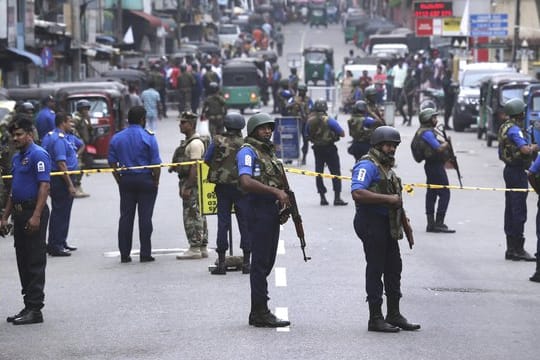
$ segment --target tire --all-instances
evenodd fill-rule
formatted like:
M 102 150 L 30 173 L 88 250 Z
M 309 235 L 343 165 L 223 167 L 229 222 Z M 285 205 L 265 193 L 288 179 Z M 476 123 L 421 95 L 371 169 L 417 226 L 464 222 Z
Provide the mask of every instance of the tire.
M 486 143 L 488 147 L 491 147 L 492 145 L 493 139 L 490 135 L 486 133 Z
M 481 127 L 477 127 L 477 139 L 480 139 L 478 140 L 482 139 L 483 135 L 483 129 Z
M 240 111 L 241 114 L 243 115 L 245 112 L 245 108 L 241 108 Z
M 459 122 L 454 121 L 453 123 L 454 127 L 454 130 L 457 132 L 464 132 L 465 128 L 465 126 Z

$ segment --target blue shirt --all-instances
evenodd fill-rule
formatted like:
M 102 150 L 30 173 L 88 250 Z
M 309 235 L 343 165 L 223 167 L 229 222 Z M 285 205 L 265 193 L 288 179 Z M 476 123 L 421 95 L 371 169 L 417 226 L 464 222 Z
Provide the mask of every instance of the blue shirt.
M 532 173 L 536 175 L 540 173 L 540 156 L 537 156 L 535 160 L 531 166 L 529 170 Z
M 210 162 L 212 158 L 215 147 L 215 145 L 213 141 L 209 146 L 205 153 L 204 159 L 205 163 L 210 163 Z
M 326 63 L 324 66 L 324 80 L 327 82 L 331 82 L 333 79 L 332 72 L 332 68 L 329 63 Z
M 12 171 L 13 179 L 11 193 L 12 199 L 14 203 L 19 203 L 24 201 L 37 199 L 40 182 L 50 182 L 51 162 L 49 154 L 42 148 L 33 143 L 23 152 L 18 152 L 14 154 L 12 161 Z
M 334 118 L 330 117 L 329 116 L 327 123 L 331 130 L 337 134 L 340 134 L 344 131 L 337 121 Z M 309 130 L 310 126 L 308 121 L 305 127 L 304 133 L 307 137 L 309 134 Z
M 77 136 L 75 134 L 69 133 L 67 134 L 66 134 L 68 141 L 73 147 L 76 153 L 83 145 L 84 147 L 84 142 Z
M 255 151 L 251 147 L 247 146 L 242 146 L 239 150 L 236 157 L 238 169 L 239 176 L 243 175 L 256 176 L 260 176 L 260 169 L 256 164 L 257 155 Z M 259 173 L 256 172 L 259 171 Z
M 364 119 L 363 126 L 366 128 L 371 128 L 376 122 L 374 118 L 367 116 Z
M 371 160 L 360 160 L 353 168 L 352 175 L 351 192 L 358 190 L 367 190 L 375 183 L 381 180 L 378 168 Z M 361 213 L 373 211 L 383 215 L 388 215 L 388 210 L 385 206 L 373 204 L 368 204 L 356 203 L 357 212 Z
M 427 142 L 430 147 L 436 150 L 441 146 L 441 145 L 434 135 L 433 131 L 425 131 L 422 135 L 422 139 Z
M 39 139 L 43 139 L 44 136 L 49 132 L 55 129 L 55 115 L 54 111 L 47 107 L 43 107 L 39 112 L 36 117 L 36 128 L 38 133 Z
M 160 101 L 160 95 L 156 90 L 152 88 L 148 88 L 141 93 L 140 97 L 143 103 L 145 109 L 147 113 L 147 117 L 152 118 L 158 118 L 158 104 Z
M 108 162 L 112 164 L 116 164 L 120 167 L 127 167 L 153 165 L 161 164 L 161 160 L 158 147 L 157 141 L 153 133 L 143 129 L 141 125 L 131 124 L 129 127 L 115 134 L 111 140 L 109 147 Z M 151 169 L 138 169 L 129 171 L 132 173 L 151 173 Z
M 528 141 L 527 140 L 524 136 L 522 131 L 521 128 L 516 125 L 512 126 L 508 129 L 507 134 L 508 138 L 519 148 L 523 146 L 528 145 Z
M 57 128 L 53 131 L 46 134 L 42 141 L 42 147 L 47 150 L 51 158 L 52 164 L 52 171 L 59 171 L 58 162 L 63 160 L 66 164 L 67 170 L 76 170 L 78 167 L 78 161 L 76 151 L 73 144 L 69 141 L 68 136 L 61 129 Z

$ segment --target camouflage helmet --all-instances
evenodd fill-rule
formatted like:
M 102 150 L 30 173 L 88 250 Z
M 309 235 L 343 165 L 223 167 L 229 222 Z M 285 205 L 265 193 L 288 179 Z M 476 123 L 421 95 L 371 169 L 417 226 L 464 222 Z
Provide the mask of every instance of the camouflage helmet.
M 428 108 L 434 109 L 438 108 L 437 107 L 434 101 L 430 99 L 426 99 L 420 103 L 420 111 L 421 111 Z
M 374 146 L 381 143 L 386 142 L 394 143 L 396 146 L 400 144 L 401 140 L 400 133 L 394 128 L 390 126 L 380 126 L 374 130 L 371 136 L 370 143 Z
M 302 83 L 300 84 L 299 84 L 297 88 L 298 92 L 307 92 L 308 89 L 306 84 Z
M 275 122 L 273 118 L 269 115 L 265 113 L 259 113 L 249 118 L 247 125 L 247 129 L 248 135 L 251 135 L 255 130 L 258 127 L 265 124 L 270 124 L 272 128 L 273 131 L 275 123 Z
M 366 110 L 366 105 L 365 101 L 361 100 L 358 101 L 357 100 L 352 109 L 352 112 L 356 114 L 364 113 Z
M 318 112 L 325 112 L 328 110 L 328 106 L 326 100 L 324 99 L 320 99 L 316 100 L 313 106 L 313 111 Z
M 373 86 L 368 86 L 365 90 L 365 98 L 377 95 L 377 91 L 375 87 Z
M 236 130 L 240 130 L 244 128 L 245 126 L 245 121 L 244 116 L 239 113 L 235 112 L 231 112 L 226 115 L 224 119 L 224 126 L 228 129 Z
M 504 105 L 503 110 L 506 115 L 511 116 L 515 116 L 520 114 L 524 112 L 525 110 L 526 105 L 525 104 L 521 99 L 517 98 L 515 98 L 508 100 Z
M 419 120 L 421 124 L 430 124 L 433 117 L 439 114 L 434 108 L 424 108 L 419 114 Z
M 91 107 L 91 105 L 89 101 L 85 99 L 84 99 L 77 102 L 76 105 L 77 110 L 82 110 L 80 109 L 86 108 L 90 109 Z

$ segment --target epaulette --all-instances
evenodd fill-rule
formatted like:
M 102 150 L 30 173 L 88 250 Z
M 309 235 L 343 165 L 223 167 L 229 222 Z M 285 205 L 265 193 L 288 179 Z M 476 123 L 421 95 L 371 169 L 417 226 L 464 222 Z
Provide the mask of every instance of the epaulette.
M 59 138 L 64 138 L 65 136 L 65 134 L 61 132 L 59 132 L 58 135 Z
M 151 130 L 149 129 L 145 129 L 147 133 L 151 135 L 155 135 L 155 133 Z
M 49 130 L 48 135 L 52 135 L 54 132 L 55 131 L 50 131 Z

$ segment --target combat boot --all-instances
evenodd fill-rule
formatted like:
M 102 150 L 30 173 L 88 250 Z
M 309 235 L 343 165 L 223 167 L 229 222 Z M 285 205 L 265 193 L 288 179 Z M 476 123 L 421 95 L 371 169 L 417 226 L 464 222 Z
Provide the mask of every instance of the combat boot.
M 320 204 L 321 206 L 325 206 L 329 205 L 329 204 L 326 198 L 324 193 L 321 193 L 320 196 Z
M 439 229 L 435 227 L 435 219 L 433 214 L 427 214 L 427 223 L 426 232 L 430 232 L 437 233 L 439 232 Z
M 508 260 L 517 260 L 517 257 L 515 251 L 515 242 L 514 238 L 510 236 L 506 236 L 506 244 L 505 259 Z
M 289 321 L 280 319 L 270 312 L 268 308 L 266 303 L 259 304 L 255 303 L 252 303 L 251 311 L 249 315 L 249 325 L 257 327 L 267 327 L 271 328 L 284 327 L 291 325 Z
M 206 245 L 204 245 L 200 247 L 201 254 L 202 258 L 208 258 L 208 250 Z
M 250 274 L 250 252 L 248 251 L 244 251 L 243 254 L 242 273 L 243 274 Z
M 333 205 L 336 206 L 344 206 L 349 204 L 340 198 L 340 194 L 339 192 L 335 192 L 335 195 Z
M 439 230 L 438 232 L 445 233 L 455 233 L 456 231 L 452 229 L 449 229 L 447 225 L 445 224 L 444 223 L 445 214 L 439 213 L 437 213 L 435 223 L 435 228 Z
M 226 275 L 226 271 L 225 254 L 224 252 L 220 252 L 219 254 L 218 252 L 218 260 L 216 268 L 211 271 L 211 274 L 214 275 Z
M 536 270 L 534 274 L 530 277 L 530 281 L 536 282 L 540 282 L 540 254 L 537 253 L 536 256 L 537 257 L 536 262 Z
M 196 247 L 190 246 L 191 247 L 187 250 L 176 256 L 176 259 L 180 260 L 191 259 L 201 259 L 202 257 L 200 247 Z
M 306 155 L 304 154 L 301 161 L 301 165 L 306 165 Z
M 407 319 L 400 313 L 399 305 L 400 297 L 387 297 L 387 311 L 386 322 L 392 325 L 408 331 L 417 330 L 421 327 L 419 324 L 409 323 Z
M 518 260 L 529 261 L 536 261 L 536 257 L 535 257 L 530 254 L 524 249 L 524 245 L 525 239 L 522 235 L 521 237 L 515 239 L 515 258 L 512 260 L 520 261 Z
M 382 314 L 381 308 L 381 304 L 369 304 L 369 309 L 370 315 L 368 323 L 368 331 L 383 332 L 387 332 L 392 333 L 399 332 L 399 328 L 386 322 Z

